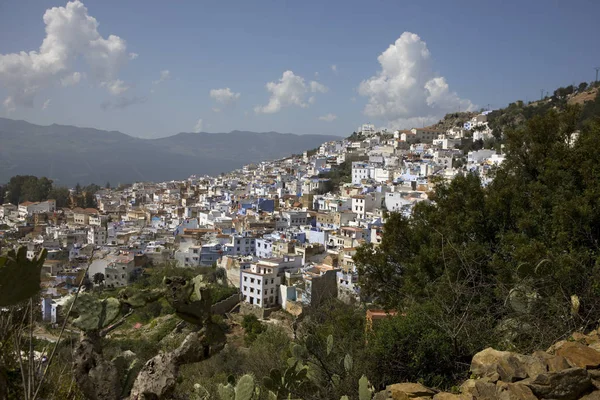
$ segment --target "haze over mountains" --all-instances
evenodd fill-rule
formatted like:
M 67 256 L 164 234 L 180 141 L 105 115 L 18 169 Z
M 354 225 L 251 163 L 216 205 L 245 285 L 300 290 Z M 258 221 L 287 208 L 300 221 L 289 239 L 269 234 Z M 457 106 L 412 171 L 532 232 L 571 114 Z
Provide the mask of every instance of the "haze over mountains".
M 162 181 L 176 179 L 184 179 L 193 174 L 205 174 L 214 175 L 241 167 L 245 164 L 283 157 L 319 146 L 323 142 L 340 139 L 336 136 L 311 134 L 307 135 L 283 134 L 275 132 L 262 133 L 243 131 L 234 131 L 227 133 L 181 133 L 160 139 L 145 139 L 133 137 L 117 131 L 109 131 L 61 125 L 40 126 L 23 121 L 0 118 L 0 183 L 7 182 L 13 175 L 27 175 L 46 176 L 60 185 L 88 184 L 93 182 L 102 185 L 108 181 L 113 185 L 138 181 Z

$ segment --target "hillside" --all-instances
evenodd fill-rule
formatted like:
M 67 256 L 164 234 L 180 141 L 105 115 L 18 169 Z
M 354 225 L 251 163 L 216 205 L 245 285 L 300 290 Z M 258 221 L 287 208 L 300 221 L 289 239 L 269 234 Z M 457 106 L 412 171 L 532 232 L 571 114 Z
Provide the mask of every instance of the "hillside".
M 136 138 L 117 131 L 109 131 L 60 125 L 41 126 L 22 121 L 0 118 L 0 182 L 6 182 L 14 175 L 27 175 L 46 176 L 62 185 L 87 184 L 92 182 L 101 183 L 108 181 L 115 184 L 137 181 L 161 181 L 185 178 L 192 174 L 216 174 L 238 168 L 249 163 L 284 157 L 292 153 L 315 147 L 326 141 L 338 139 L 334 136 L 281 134 L 276 132 L 261 133 L 242 131 L 234 131 L 227 133 L 183 133 L 159 139 L 146 139 Z

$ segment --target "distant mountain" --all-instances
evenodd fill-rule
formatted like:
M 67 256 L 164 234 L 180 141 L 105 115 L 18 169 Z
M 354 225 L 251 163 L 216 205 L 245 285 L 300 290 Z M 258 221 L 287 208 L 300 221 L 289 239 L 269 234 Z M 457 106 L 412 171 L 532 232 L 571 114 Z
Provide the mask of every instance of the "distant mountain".
M 109 131 L 60 125 L 41 126 L 22 121 L 0 118 L 0 183 L 5 183 L 14 175 L 26 175 L 46 176 L 60 185 L 88 184 L 93 182 L 102 185 L 107 181 L 113 184 L 140 181 L 161 181 L 186 178 L 193 174 L 205 174 L 214 175 L 241 167 L 246 164 L 283 157 L 319 146 L 324 142 L 342 138 L 329 135 L 300 135 L 271 132 L 261 133 L 242 131 L 233 131 L 229 133 L 181 133 L 168 137 L 156 139 L 143 139 L 130 136 L 117 131 Z

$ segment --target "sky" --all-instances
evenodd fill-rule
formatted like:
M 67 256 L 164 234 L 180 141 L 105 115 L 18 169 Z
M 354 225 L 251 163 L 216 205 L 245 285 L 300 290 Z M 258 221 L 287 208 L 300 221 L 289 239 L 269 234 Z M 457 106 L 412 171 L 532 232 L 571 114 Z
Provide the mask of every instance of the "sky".
M 540 91 L 595 80 L 594 67 L 600 66 L 600 0 L 416 1 L 385 0 L 217 1 L 89 0 L 71 2 L 50 0 L 0 0 L 0 116 L 45 125 L 56 123 L 120 131 L 137 137 L 156 138 L 183 132 L 226 132 L 238 130 L 348 135 L 365 122 L 392 129 L 429 125 L 449 112 L 503 107 L 516 100 L 530 101 L 540 97 Z

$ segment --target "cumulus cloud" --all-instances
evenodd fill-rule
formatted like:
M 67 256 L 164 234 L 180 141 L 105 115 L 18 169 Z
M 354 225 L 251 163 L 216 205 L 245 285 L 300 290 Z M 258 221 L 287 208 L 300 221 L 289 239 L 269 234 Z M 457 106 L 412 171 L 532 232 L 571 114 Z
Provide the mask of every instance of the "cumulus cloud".
M 226 105 L 231 104 L 240 99 L 241 93 L 236 93 L 231 91 L 231 90 L 228 86 L 227 88 L 215 89 L 210 90 L 209 96 L 213 99 L 218 103 Z
M 0 83 L 6 87 L 13 105 L 32 106 L 35 95 L 41 88 L 63 81 L 77 83 L 81 77 L 76 78 L 71 69 L 72 64 L 79 58 L 83 59 L 87 65 L 92 79 L 98 83 L 115 81 L 120 69 L 128 60 L 126 41 L 113 34 L 105 38 L 99 34 L 97 20 L 88 14 L 87 8 L 78 0 L 74 0 L 65 6 L 47 9 L 43 17 L 46 35 L 37 51 L 0 54 Z
M 319 92 L 322 93 L 326 93 L 328 90 L 328 88 L 324 85 L 320 83 L 315 81 L 311 81 L 310 84 L 310 88 L 311 92 L 315 93 Z
M 139 54 L 134 52 L 130 52 L 128 56 L 130 60 L 134 60 L 138 58 L 139 56 Z
M 156 85 L 161 83 L 171 78 L 170 71 L 168 70 L 162 70 L 160 73 L 160 78 L 157 80 L 153 81 L 153 84 Z
M 125 83 L 124 81 L 118 79 L 113 81 L 107 82 L 103 82 L 100 86 L 106 87 L 109 92 L 115 96 L 123 94 L 125 92 L 130 89 L 130 86 Z
M 202 131 L 203 125 L 203 120 L 199 118 L 195 125 L 192 132 L 199 133 Z
M 329 89 L 327 87 L 313 80 L 307 85 L 303 77 L 294 74 L 292 71 L 289 70 L 284 72 L 278 82 L 270 82 L 266 84 L 266 89 L 270 92 L 271 96 L 267 105 L 255 107 L 254 111 L 257 113 L 275 113 L 280 111 L 283 107 L 294 106 L 298 106 L 304 108 L 315 101 L 313 96 L 309 98 L 307 103 L 305 99 L 308 94 L 317 92 L 324 93 Z
M 42 110 L 46 110 L 50 105 L 51 103 L 51 99 L 47 99 L 43 104 L 42 106 Z
M 323 116 L 320 116 L 318 119 L 322 121 L 331 122 L 337 119 L 337 116 L 333 114 L 330 113 Z
M 61 85 L 65 87 L 77 85 L 81 80 L 83 74 L 79 72 L 75 72 L 73 73 L 68 75 L 61 79 Z
M 473 110 L 477 108 L 469 99 L 461 99 L 456 93 L 451 91 L 444 77 L 434 75 L 431 66 L 431 56 L 426 44 L 417 34 L 405 32 L 377 58 L 382 68 L 377 74 L 362 82 L 358 89 L 359 94 L 368 98 L 364 111 L 367 116 L 379 118 L 388 121 L 393 128 L 407 128 L 435 123 L 446 113 L 460 110 Z
M 335 73 L 337 73 L 337 65 L 333 64 L 332 66 L 331 64 L 331 70 Z

